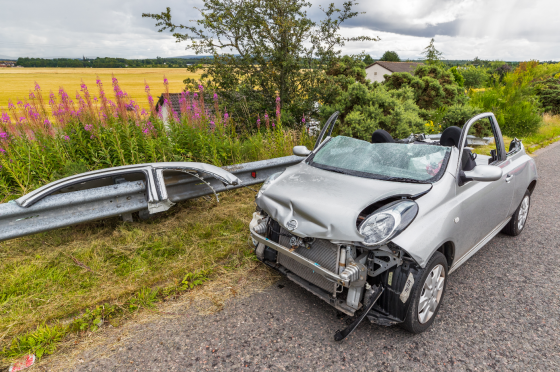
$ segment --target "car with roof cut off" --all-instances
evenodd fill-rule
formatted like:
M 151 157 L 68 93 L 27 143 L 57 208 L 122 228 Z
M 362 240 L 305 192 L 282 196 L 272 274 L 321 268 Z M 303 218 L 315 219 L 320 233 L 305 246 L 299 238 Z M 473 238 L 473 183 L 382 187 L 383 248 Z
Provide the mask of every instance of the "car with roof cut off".
M 462 128 L 453 126 L 445 129 L 438 138 L 420 134 L 396 141 L 384 130 L 374 131 L 371 142 L 343 136 L 331 136 L 339 113 L 334 113 L 324 125 L 313 150 L 300 146 L 294 147 L 294 154 L 305 158 L 302 162 L 270 176 L 256 196 L 257 209 L 250 224 L 250 231 L 258 259 L 287 277 L 341 312 L 353 317 L 347 328 L 335 333 L 335 340 L 341 340 L 350 334 L 364 318 L 381 325 L 399 324 L 412 333 L 422 333 L 433 323 L 444 297 L 449 274 L 456 270 L 497 234 L 501 232 L 514 236 L 519 235 L 526 226 L 532 192 L 536 186 L 537 174 L 535 162 L 525 151 L 521 140 L 513 139 L 507 151 L 496 118 L 492 113 L 483 113 L 468 120 Z M 482 131 L 493 134 L 492 148 L 488 155 L 475 154 L 475 149 L 468 147 L 467 136 Z

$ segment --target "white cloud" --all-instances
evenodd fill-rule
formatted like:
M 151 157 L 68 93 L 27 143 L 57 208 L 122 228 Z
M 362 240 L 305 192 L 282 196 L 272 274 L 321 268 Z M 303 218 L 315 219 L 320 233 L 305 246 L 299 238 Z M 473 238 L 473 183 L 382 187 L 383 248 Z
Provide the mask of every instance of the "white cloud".
M 363 50 L 378 58 L 385 50 L 396 50 L 403 58 L 418 58 L 433 36 L 436 41 L 436 46 L 449 59 L 471 59 L 476 56 L 487 59 L 520 60 L 534 59 L 545 60 L 560 60 L 560 23 L 557 18 L 560 13 L 560 3 L 556 0 L 380 0 L 363 2 L 358 6 L 358 10 L 367 12 L 345 24 L 344 34 L 380 36 L 382 41 L 374 43 L 349 44 L 344 48 L 343 53 L 356 53 Z M 152 19 L 140 18 L 143 12 L 158 13 L 165 10 L 165 6 L 171 6 L 175 20 L 184 23 L 198 17 L 198 11 L 193 8 L 202 4 L 201 0 L 168 0 L 165 4 L 146 0 L 100 0 L 93 2 L 62 0 L 27 0 L 24 7 L 20 2 L 6 2 L 2 6 L 3 23 L 0 29 L 0 56 L 69 57 L 105 57 L 148 58 L 177 56 L 194 53 L 185 49 L 185 43 L 177 44 L 169 33 L 158 33 Z M 326 5 L 329 0 L 314 1 L 309 14 L 317 20 L 320 16 L 318 5 Z M 341 6 L 342 0 L 337 0 L 337 4 Z

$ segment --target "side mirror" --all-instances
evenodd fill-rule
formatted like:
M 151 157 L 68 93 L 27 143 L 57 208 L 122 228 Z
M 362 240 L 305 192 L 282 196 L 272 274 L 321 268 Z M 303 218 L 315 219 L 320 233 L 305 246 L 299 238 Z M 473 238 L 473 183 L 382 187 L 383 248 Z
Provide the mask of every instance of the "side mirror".
M 295 146 L 293 149 L 293 154 L 297 156 L 305 157 L 309 155 L 312 152 L 305 146 Z
M 461 175 L 461 181 L 464 183 L 468 181 L 473 181 L 490 182 L 495 181 L 501 179 L 503 172 L 501 168 L 497 166 L 493 165 L 477 165 L 470 171 L 462 171 L 460 175 Z

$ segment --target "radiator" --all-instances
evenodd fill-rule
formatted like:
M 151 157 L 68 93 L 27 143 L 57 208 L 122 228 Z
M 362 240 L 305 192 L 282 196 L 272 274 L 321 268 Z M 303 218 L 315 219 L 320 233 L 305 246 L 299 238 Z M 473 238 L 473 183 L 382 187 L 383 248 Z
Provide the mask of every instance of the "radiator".
M 309 249 L 305 247 L 299 247 L 294 252 L 310 260 L 335 273 L 338 273 L 338 246 L 326 240 L 316 239 L 311 245 Z M 313 284 L 329 292 L 334 292 L 335 288 L 335 283 L 314 272 L 313 270 L 289 257 L 279 252 L 277 262 L 295 274 Z M 290 235 L 290 237 L 280 235 L 279 244 L 291 249 L 290 240 L 291 234 L 286 229 L 281 228 L 281 234 Z

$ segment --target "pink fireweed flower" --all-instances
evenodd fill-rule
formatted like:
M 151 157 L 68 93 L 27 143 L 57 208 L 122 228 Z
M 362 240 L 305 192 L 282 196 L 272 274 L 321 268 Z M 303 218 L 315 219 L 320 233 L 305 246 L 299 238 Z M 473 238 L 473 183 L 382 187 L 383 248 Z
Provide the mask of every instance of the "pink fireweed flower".
M 2 148 L 0 148 L 0 153 L 4 153 L 7 151 Z
M 261 121 L 260 116 L 258 113 L 257 124 L 257 129 L 260 129 L 260 125 Z
M 44 120 L 44 125 L 46 126 L 50 126 L 51 124 L 51 122 L 47 119 Z
M 17 107 L 11 102 L 9 102 L 8 109 L 14 109 Z
M 217 93 L 214 93 L 213 98 L 214 100 L 218 100 L 218 96 Z
M 198 97 L 198 94 L 196 93 L 194 93 L 193 97 L 196 98 Z
M 270 121 L 269 117 L 267 113 L 265 113 L 265 121 L 267 129 L 269 129 Z
M 98 98 L 97 97 L 93 97 L 94 102 L 97 102 L 98 100 Z
M 95 139 L 96 138 L 95 135 L 92 134 L 90 137 L 90 139 Z
M 229 118 L 229 115 L 226 111 L 224 115 L 224 119 L 226 122 Z
M 87 87 L 85 83 L 82 83 L 81 86 L 81 90 L 83 90 L 83 91 L 87 90 Z
M 119 83 L 118 82 L 117 78 L 113 77 L 112 79 L 112 83 L 115 84 Z
M 18 101 L 17 103 L 18 105 L 22 105 L 24 103 L 22 101 Z
M 69 141 L 70 139 L 71 138 L 67 135 L 64 135 L 63 138 L 64 140 Z
M 93 127 L 93 125 L 89 124 L 87 125 L 86 126 L 85 124 L 84 129 L 89 132 L 92 131 Z
M 96 79 L 96 84 L 99 85 L 101 84 L 101 80 L 100 79 Z
M 149 93 L 150 92 L 150 88 L 149 85 L 145 85 L 145 92 Z
M 78 92 L 76 92 L 76 99 L 79 100 L 81 99 L 80 94 L 79 96 Z
M 168 84 L 168 79 L 166 78 L 164 78 L 163 82 L 165 83 L 163 84 Z
M 200 92 L 203 92 L 204 88 L 202 85 L 199 85 L 198 88 Z
M 10 116 L 6 113 L 2 113 L 2 122 L 5 123 L 9 123 L 10 121 Z
M 6 139 L 8 138 L 8 134 L 5 132 L 0 132 L 0 139 Z
M 30 92 L 29 97 L 29 99 L 35 99 L 35 96 L 33 92 Z
M 305 119 L 305 115 L 303 115 L 302 119 L 302 123 L 304 123 L 305 125 L 306 120 Z
M 37 82 L 35 82 L 35 91 L 39 91 L 41 89 Z

